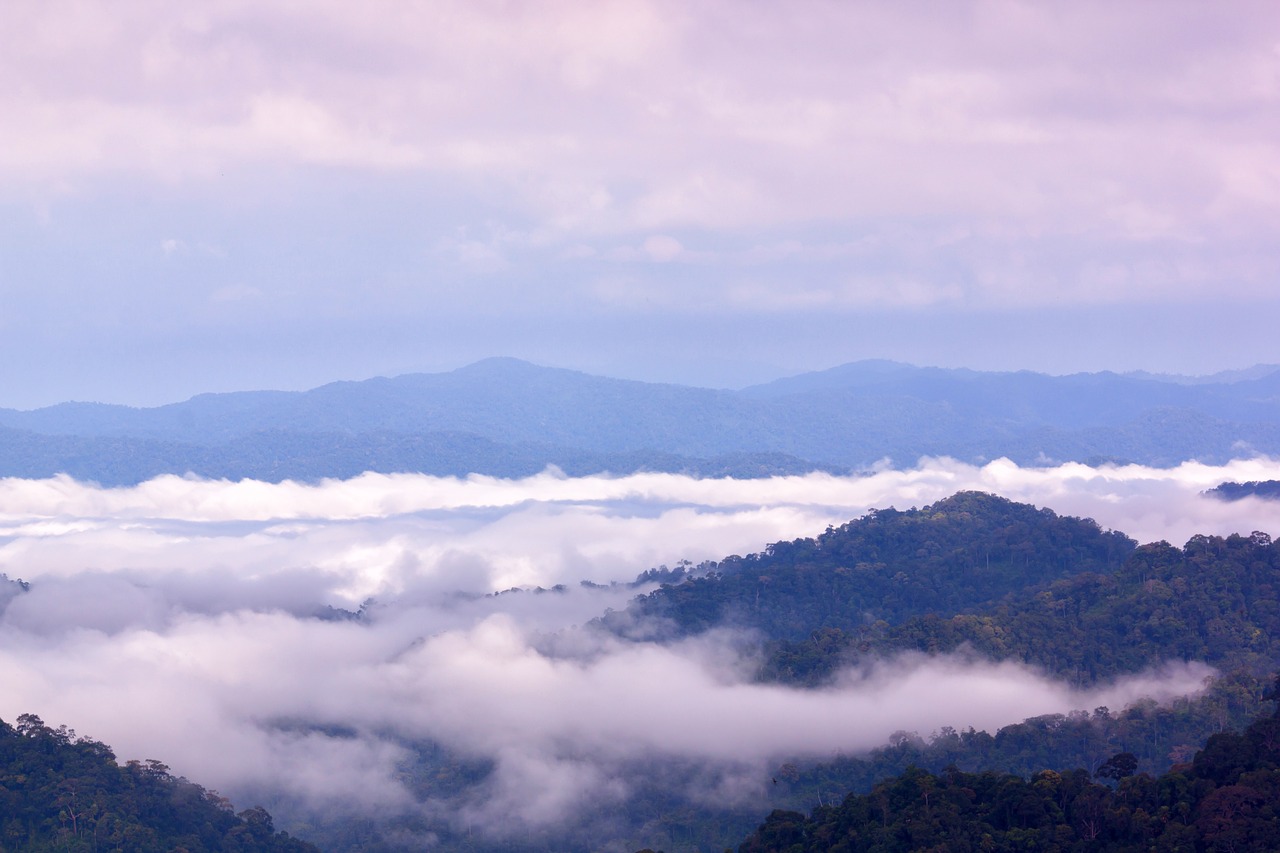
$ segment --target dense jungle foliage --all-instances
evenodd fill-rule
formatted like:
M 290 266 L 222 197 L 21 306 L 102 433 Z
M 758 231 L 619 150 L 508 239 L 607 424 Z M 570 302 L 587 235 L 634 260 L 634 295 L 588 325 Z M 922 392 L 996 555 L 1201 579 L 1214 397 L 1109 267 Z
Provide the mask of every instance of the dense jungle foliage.
M 1078 685 L 1087 685 L 1169 660 L 1202 661 L 1226 671 L 1268 672 L 1280 658 L 1280 552 L 1267 534 L 1193 537 L 1182 549 L 1161 541 L 1135 548 L 1132 540 L 1116 532 L 1103 532 L 1092 520 L 1069 518 L 986 494 L 966 492 L 916 511 L 879 510 L 816 538 L 772 545 L 764 552 L 699 567 L 700 573 L 638 599 L 624 612 L 606 614 L 602 624 L 624 634 L 642 631 L 684 636 L 727 623 L 755 629 L 764 640 L 761 679 L 808 686 L 824 685 L 841 667 L 908 651 L 935 653 L 969 650 L 986 658 L 1035 664 Z
M 949 766 L 972 772 L 993 769 L 1026 777 L 1053 766 L 1095 769 L 1116 752 L 1133 754 L 1141 771 L 1154 774 L 1186 760 L 1214 733 L 1243 726 L 1261 710 L 1267 674 L 1280 664 L 1280 552 L 1267 534 L 1193 537 L 1182 549 L 1160 542 L 1136 548 L 1119 534 L 1101 533 L 1092 522 L 1068 519 L 988 495 L 963 493 L 920 510 L 876 512 L 817 538 L 770 547 L 766 553 L 701 567 L 703 575 L 663 588 L 609 619 L 617 631 L 637 631 L 637 613 L 660 615 L 669 634 L 696 633 L 722 613 L 746 626 L 791 625 L 790 638 L 764 631 L 761 679 L 814 687 L 825 685 L 844 667 L 905 652 L 966 652 L 990 659 L 1023 661 L 1083 687 L 1143 669 L 1164 660 L 1204 661 L 1220 670 L 1202 696 L 1161 706 L 1151 701 L 1113 712 L 1107 708 L 1034 718 L 995 732 L 942 730 L 925 735 L 904 731 L 879 750 L 816 764 L 786 764 L 774 770 L 773 802 L 793 810 L 835 800 L 915 767 L 939 773 Z M 862 596 L 863 618 L 832 626 L 833 599 L 844 594 L 837 579 L 825 591 L 811 574 L 840 577 L 869 557 L 883 565 L 860 569 L 883 597 Z M 984 574 L 1016 562 L 1020 552 L 1025 573 L 1010 569 L 1003 583 L 975 592 Z M 961 510 L 974 538 L 950 527 Z M 1016 550 L 1020 535 L 1037 543 L 1027 551 Z M 767 589 L 756 605 L 752 587 Z M 800 640 L 791 638 L 803 627 L 811 630 Z
M 166 766 L 156 761 L 117 763 L 109 746 L 79 736 L 64 727 L 51 728 L 29 713 L 18 718 L 15 726 L 0 721 L 0 852 L 9 853 L 124 851 L 131 853 L 315 853 L 316 847 L 275 831 L 270 814 L 258 807 L 234 814 L 230 803 L 211 791 L 169 773 Z
M 851 629 L 820 627 L 798 642 L 783 640 L 771 643 L 762 675 L 773 680 L 819 684 L 838 667 L 864 657 L 909 650 L 936 653 L 967 647 L 988 658 L 1018 660 L 1043 667 L 1080 685 L 1138 670 L 1162 660 L 1202 661 L 1225 670 L 1265 671 L 1280 659 L 1280 554 L 1268 535 L 1256 532 L 1249 536 L 1194 536 L 1182 549 L 1160 542 L 1138 547 L 1118 569 L 1103 573 L 1088 571 L 1044 585 L 1020 589 L 984 608 L 951 613 L 941 610 L 913 615 L 896 624 L 879 623 Z
M 1116 753 L 1091 774 L 1083 769 L 1061 772 L 1045 770 L 1026 777 L 992 770 L 969 774 L 952 767 L 937 775 L 916 768 L 876 784 L 867 794 L 850 794 L 838 805 L 821 806 L 808 815 L 776 809 L 739 848 L 739 853 L 890 853 L 913 851 L 1037 850 L 1052 853 L 1074 851 L 1268 851 L 1280 849 L 1280 716 L 1279 712 L 1256 720 L 1242 733 L 1215 733 L 1193 759 L 1157 777 L 1137 771 L 1137 759 L 1129 753 Z
M 819 536 L 772 544 L 763 552 L 700 566 L 697 575 L 638 600 L 624 612 L 606 615 L 604 625 L 625 634 L 636 624 L 666 623 L 673 633 L 684 635 L 727 624 L 756 629 L 768 638 L 797 642 L 822 629 L 860 632 L 930 613 L 959 613 L 994 604 L 1011 592 L 1034 588 L 1082 573 L 1113 573 L 1137 544 L 1121 533 L 1104 531 L 1092 520 L 1058 516 L 1051 511 L 977 492 L 963 492 L 919 510 L 881 509 Z

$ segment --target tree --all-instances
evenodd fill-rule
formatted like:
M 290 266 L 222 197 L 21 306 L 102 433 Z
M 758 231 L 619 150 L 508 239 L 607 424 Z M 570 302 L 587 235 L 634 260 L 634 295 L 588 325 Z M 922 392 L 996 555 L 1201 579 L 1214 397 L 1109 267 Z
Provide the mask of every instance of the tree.
M 1123 752 L 1114 755 L 1101 765 L 1095 773 L 1095 777 L 1117 781 L 1132 776 L 1137 771 L 1138 761 L 1134 754 L 1127 752 Z

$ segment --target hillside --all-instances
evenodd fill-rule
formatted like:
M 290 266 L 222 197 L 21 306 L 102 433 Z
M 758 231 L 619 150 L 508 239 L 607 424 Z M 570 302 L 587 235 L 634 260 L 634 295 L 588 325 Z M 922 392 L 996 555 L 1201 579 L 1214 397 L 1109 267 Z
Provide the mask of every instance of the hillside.
M 142 853 L 181 851 L 196 853 L 319 853 L 313 846 L 275 831 L 271 816 L 259 807 L 234 814 L 230 802 L 190 781 L 170 775 L 169 768 L 157 761 L 130 761 L 120 767 L 108 745 L 77 736 L 66 727 L 50 728 L 34 715 L 22 715 L 13 726 L 0 720 L 0 848 L 11 853 L 78 852 L 114 850 Z
M 678 634 L 688 634 L 725 624 L 757 629 L 773 640 L 801 640 L 817 630 L 874 631 L 922 614 L 957 613 L 992 606 L 1011 592 L 1042 589 L 1057 580 L 1085 573 L 1115 572 L 1137 544 L 1123 534 L 1101 530 L 1092 520 L 1067 517 L 985 493 L 963 492 L 918 510 L 882 509 L 811 539 L 774 543 L 759 553 L 700 567 L 699 574 L 676 585 L 668 585 L 631 605 L 626 612 L 606 617 L 604 623 L 623 632 L 630 623 L 663 622 Z
M 316 838 L 333 838 L 342 849 L 392 850 L 383 840 L 396 832 L 433 832 L 448 850 L 719 850 L 745 836 L 769 809 L 804 810 L 850 791 L 864 793 L 882 780 L 916 766 L 937 775 L 950 765 L 972 775 L 992 771 L 1026 777 L 1050 767 L 1097 769 L 1118 752 L 1132 753 L 1138 770 L 1156 775 L 1185 760 L 1213 733 L 1245 724 L 1260 711 L 1265 674 L 1280 664 L 1280 616 L 1275 607 L 1280 555 L 1268 536 L 1195 537 L 1182 549 L 1160 542 L 1141 546 L 1090 521 L 970 491 L 919 509 L 881 509 L 811 539 L 774 543 L 758 553 L 667 571 L 664 587 L 600 618 L 589 630 L 607 630 L 623 642 L 668 644 L 725 625 L 752 631 L 743 642 L 760 650 L 758 680 L 783 682 L 797 689 L 827 689 L 839 668 L 915 651 L 931 654 L 966 649 L 977 658 L 1029 662 L 1068 682 L 1089 685 L 1169 661 L 1208 661 L 1221 669 L 1204 695 L 1163 705 L 1147 702 L 1123 709 L 1100 708 L 1034 718 L 990 732 L 946 728 L 932 733 L 901 732 L 869 754 L 814 761 L 812 756 L 783 757 L 764 774 L 756 798 L 729 805 L 711 803 L 696 793 L 722 772 L 715 767 L 665 756 L 625 762 L 613 771 L 630 781 L 624 801 L 513 841 L 485 844 L 461 837 L 447 825 L 408 819 L 387 825 L 321 827 Z M 406 772 L 422 796 L 461 802 L 488 783 L 493 767 L 450 753 L 447 744 L 423 744 Z
M 1252 481 L 1243 483 L 1231 482 L 1222 483 L 1212 489 L 1206 491 L 1206 495 L 1227 501 L 1233 501 L 1240 500 L 1246 497 L 1255 497 L 1273 500 L 1280 499 L 1280 481 L 1272 480 L 1265 481 Z
M 1269 535 L 1195 536 L 1182 549 L 1161 541 L 1139 547 L 1122 533 L 1101 530 L 1092 520 L 1067 517 L 987 494 L 967 491 L 917 510 L 882 509 L 814 538 L 775 543 L 759 553 L 700 566 L 696 572 L 632 602 L 626 610 L 605 615 L 600 624 L 622 635 L 681 637 L 724 625 L 753 629 L 766 639 L 761 678 L 817 687 L 841 666 L 909 651 L 943 653 L 965 648 L 995 660 L 1010 659 L 1036 665 L 1080 685 L 1143 669 L 1159 660 L 1202 661 L 1227 670 L 1265 671 L 1280 664 L 1280 551 Z
M 1028 586 L 987 607 L 965 612 L 959 608 L 914 615 L 899 623 L 842 630 L 835 626 L 821 626 L 800 642 L 782 640 L 773 644 L 764 671 L 778 680 L 814 683 L 839 666 L 864 658 L 909 650 L 939 653 L 967 647 L 994 659 L 1012 659 L 1041 666 L 1076 683 L 1090 683 L 1140 669 L 1159 659 L 1203 661 L 1226 670 L 1243 669 L 1259 673 L 1280 663 L 1280 554 L 1268 535 L 1256 532 L 1250 536 L 1195 537 L 1181 549 L 1162 542 L 1141 546 L 1113 573 L 1084 572 L 1039 588 Z
M 1261 851 L 1280 849 L 1280 712 L 1257 719 L 1244 732 L 1213 734 L 1191 761 L 1156 777 L 1137 772 L 1135 756 L 1124 751 L 1113 755 L 1092 774 L 1083 769 L 1045 769 L 1027 778 L 991 770 L 969 774 L 953 768 L 938 774 L 915 769 L 878 783 L 866 794 L 849 794 L 841 803 L 817 808 L 808 817 L 795 811 L 775 810 L 738 849 L 739 853 L 806 853 L 932 850 L 1095 850 L 1099 851 L 1184 850 Z

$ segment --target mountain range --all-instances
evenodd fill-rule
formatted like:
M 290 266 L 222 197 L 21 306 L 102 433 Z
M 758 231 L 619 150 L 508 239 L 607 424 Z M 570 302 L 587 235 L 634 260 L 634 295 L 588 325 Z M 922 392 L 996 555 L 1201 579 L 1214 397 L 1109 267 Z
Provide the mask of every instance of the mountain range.
M 495 357 L 449 372 L 331 383 L 305 392 L 255 391 L 199 395 L 183 402 L 150 408 L 71 402 L 29 411 L 0 409 L 0 476 L 43 477 L 61 473 L 107 485 L 132 484 L 165 473 L 273 481 L 352 476 L 364 471 L 526 476 L 554 464 L 570 474 L 664 471 L 739 477 L 864 469 L 887 458 L 896 466 L 913 465 L 921 456 L 948 456 L 975 463 L 1003 456 L 1025 465 L 1077 460 L 1169 466 L 1193 458 L 1214 464 L 1239 456 L 1280 453 L 1280 366 L 1268 365 L 1206 377 L 1100 373 L 1060 376 L 920 367 L 889 361 L 861 361 L 735 391 L 615 379 Z

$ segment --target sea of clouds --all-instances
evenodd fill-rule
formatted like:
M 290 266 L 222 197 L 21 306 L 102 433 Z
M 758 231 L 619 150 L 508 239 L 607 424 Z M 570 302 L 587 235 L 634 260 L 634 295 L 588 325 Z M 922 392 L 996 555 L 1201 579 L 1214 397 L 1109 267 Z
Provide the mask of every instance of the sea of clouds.
M 425 808 L 401 777 L 408 743 L 435 742 L 495 768 L 482 793 L 453 811 L 490 827 L 549 826 L 590 801 L 627 795 L 626 761 L 661 756 L 744 768 L 792 757 L 822 757 L 875 747 L 897 730 L 932 731 L 947 725 L 993 729 L 1034 715 L 1194 693 L 1210 671 L 1197 665 L 1162 668 L 1082 693 L 1023 667 L 960 657 L 905 657 L 846 674 L 833 688 L 810 691 L 754 683 L 741 637 L 722 631 L 672 644 L 629 642 L 578 627 L 645 590 L 624 585 L 648 568 L 759 551 L 769 542 L 817 534 L 876 508 L 922 506 L 964 489 L 977 489 L 1094 520 L 1144 541 L 1181 543 L 1194 534 L 1280 533 L 1280 501 L 1220 502 L 1200 494 L 1223 480 L 1280 479 L 1280 460 L 1256 459 L 1222 466 L 1021 468 L 1003 459 L 980 467 L 943 459 L 849 478 L 821 474 L 760 480 L 702 480 L 663 474 L 569 478 L 553 470 L 524 480 L 367 474 L 347 481 L 272 484 L 163 477 L 134 487 L 109 489 L 65 479 L 0 481 L 0 571 L 29 585 L 0 591 L 0 718 L 30 712 L 106 742 L 124 758 L 152 758 L 233 798 L 248 792 L 326 809 L 386 814 Z

